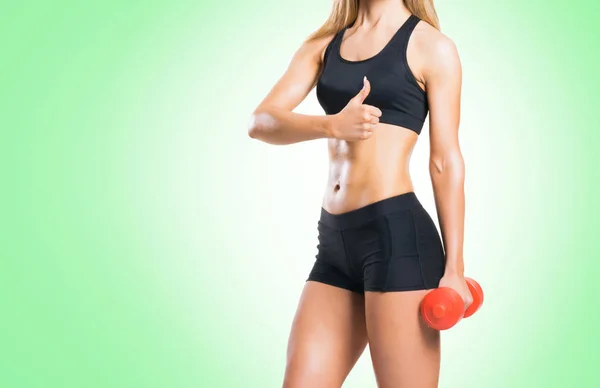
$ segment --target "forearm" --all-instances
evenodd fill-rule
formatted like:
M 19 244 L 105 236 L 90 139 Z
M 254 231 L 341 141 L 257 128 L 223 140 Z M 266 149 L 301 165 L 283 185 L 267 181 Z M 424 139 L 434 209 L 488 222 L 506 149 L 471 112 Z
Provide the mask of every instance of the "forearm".
M 249 136 L 253 138 L 270 144 L 279 145 L 285 145 L 322 138 L 327 138 L 331 137 L 331 116 L 323 115 L 318 116 L 312 115 L 306 115 L 275 108 L 266 108 L 255 111 L 250 119 L 249 132 Z
M 464 181 L 465 171 L 464 162 L 460 153 L 456 153 L 438 160 L 433 159 L 430 164 L 430 171 L 434 193 L 436 206 L 446 258 L 446 272 L 463 275 L 464 271 L 463 252 L 465 210 Z

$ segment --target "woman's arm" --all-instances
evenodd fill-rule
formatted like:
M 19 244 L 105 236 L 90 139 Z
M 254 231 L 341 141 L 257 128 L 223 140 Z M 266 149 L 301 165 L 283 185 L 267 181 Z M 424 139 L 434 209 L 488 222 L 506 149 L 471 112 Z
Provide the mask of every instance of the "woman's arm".
M 294 113 L 293 111 L 308 94 L 315 84 L 320 73 L 323 60 L 323 53 L 331 38 L 324 38 L 319 40 L 304 43 L 297 51 L 283 76 L 278 81 L 252 114 L 248 130 L 249 136 L 267 143 L 278 145 L 283 145 L 321 138 L 332 138 L 341 140 L 354 141 L 364 140 L 372 136 L 374 126 L 378 123 L 382 113 L 378 108 L 363 103 L 370 91 L 370 84 L 365 76 L 363 83 L 363 88 L 346 105 L 338 114 L 316 116 Z
M 326 115 L 317 116 L 300 114 L 292 112 L 308 94 L 315 85 L 321 69 L 322 55 L 330 39 L 321 39 L 304 43 L 295 53 L 286 71 L 251 115 L 248 131 L 250 137 L 275 145 L 282 145 L 322 138 L 331 137 L 332 129 L 331 117 Z
M 463 245 L 464 231 L 465 205 L 464 187 L 465 167 L 459 144 L 458 131 L 460 119 L 460 108 L 462 77 L 462 71 L 458 52 L 453 42 L 442 34 L 438 34 L 433 41 L 424 73 L 430 111 L 430 158 L 429 169 L 433 187 L 435 200 L 446 257 L 446 266 L 444 275 L 440 282 L 439 287 L 449 287 L 454 289 L 462 296 L 466 309 L 472 302 L 472 297 L 464 277 Z
M 459 144 L 458 132 L 460 117 L 460 107 L 462 76 L 461 64 L 457 50 L 453 42 L 446 37 L 440 34 L 432 48 L 426 75 L 426 83 L 430 109 L 430 159 L 429 168 L 447 261 L 446 268 L 447 273 L 453 273 L 462 276 L 464 270 L 463 253 L 464 215 L 465 210 L 464 187 L 465 166 Z

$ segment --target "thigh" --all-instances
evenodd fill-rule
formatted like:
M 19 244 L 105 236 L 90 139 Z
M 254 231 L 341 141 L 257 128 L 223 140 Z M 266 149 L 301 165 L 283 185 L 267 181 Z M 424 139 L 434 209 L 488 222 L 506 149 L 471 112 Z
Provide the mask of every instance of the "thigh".
M 313 281 L 307 281 L 305 285 L 293 323 L 288 345 L 287 362 L 283 388 L 339 388 L 364 350 L 367 342 L 364 306 L 364 296 L 352 291 Z
M 427 327 L 420 317 L 419 305 L 427 290 L 388 292 L 365 292 L 366 317 L 369 345 L 373 365 L 379 388 L 434 388 L 438 387 L 440 363 L 440 337 L 439 332 Z

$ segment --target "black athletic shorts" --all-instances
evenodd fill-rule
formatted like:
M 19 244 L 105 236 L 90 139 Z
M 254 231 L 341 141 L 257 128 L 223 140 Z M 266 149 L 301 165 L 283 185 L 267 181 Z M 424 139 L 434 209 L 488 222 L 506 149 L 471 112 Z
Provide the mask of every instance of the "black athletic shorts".
M 332 214 L 323 209 L 318 224 L 318 251 L 314 265 L 307 280 L 319 282 L 361 293 L 365 291 L 404 291 L 436 288 L 445 271 L 445 256 L 440 236 L 434 222 L 417 198 L 414 192 L 409 192 L 382 200 L 342 214 Z

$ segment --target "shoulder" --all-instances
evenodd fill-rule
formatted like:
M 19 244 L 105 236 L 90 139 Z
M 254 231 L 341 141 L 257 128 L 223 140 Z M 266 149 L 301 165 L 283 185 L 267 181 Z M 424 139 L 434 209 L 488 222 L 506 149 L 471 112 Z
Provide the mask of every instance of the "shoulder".
M 312 59 L 320 63 L 323 61 L 325 52 L 327 48 L 337 33 L 328 33 L 326 35 L 314 38 L 310 38 L 304 41 L 300 47 L 297 51 L 296 55 L 300 55 L 303 57 L 307 57 Z
M 417 24 L 413 33 L 413 38 L 424 68 L 428 71 L 448 73 L 447 72 L 455 73 L 460 70 L 460 60 L 457 47 L 453 40 L 426 22 L 422 21 Z

